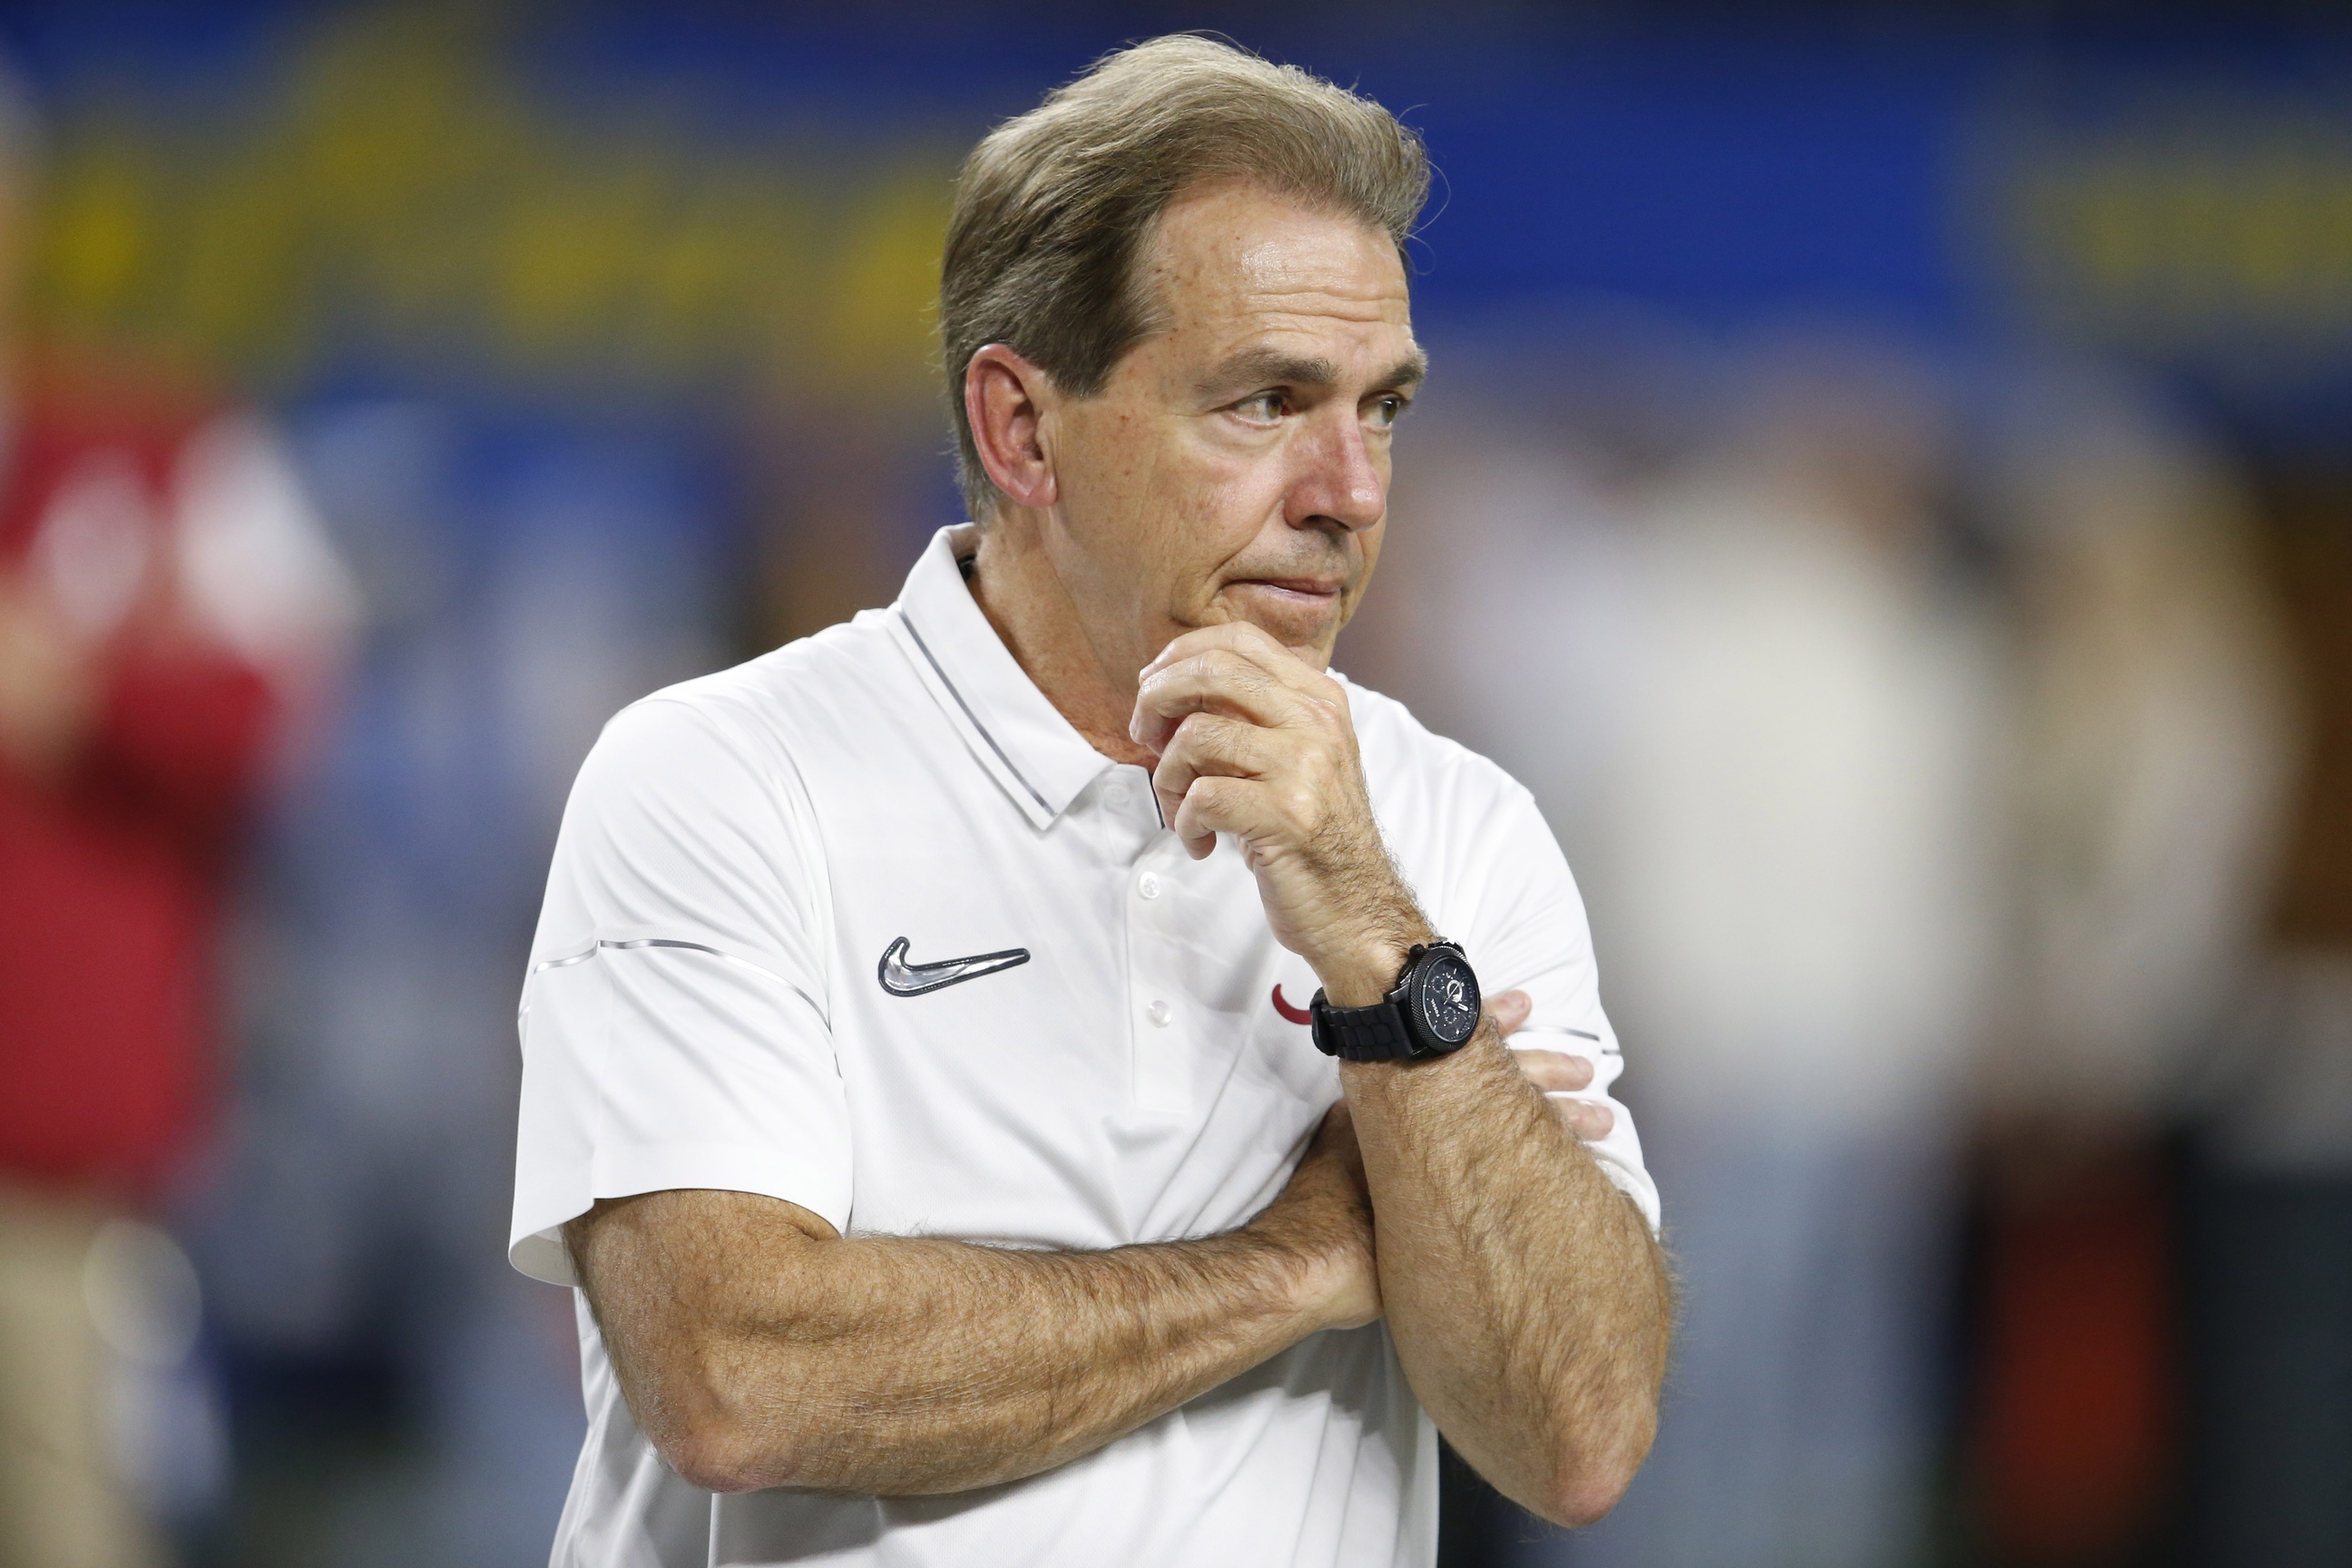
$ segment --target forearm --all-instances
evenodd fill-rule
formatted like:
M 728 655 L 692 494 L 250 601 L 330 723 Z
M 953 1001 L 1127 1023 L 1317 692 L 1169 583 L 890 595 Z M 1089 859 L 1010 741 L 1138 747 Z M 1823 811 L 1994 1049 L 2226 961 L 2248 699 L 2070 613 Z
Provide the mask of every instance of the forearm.
M 1668 1289 L 1662 1259 L 1646 1228 L 1499 1047 L 1491 1014 L 1464 1048 L 1421 1063 L 1345 1064 L 1340 1070 L 1373 1207 L 1378 1282 L 1410 1384 L 1465 1456 L 1505 1491 L 1552 1519 L 1581 1523 L 1610 1507 L 1649 1447 L 1668 1331 Z M 1181 634 L 1141 672 L 1130 734 L 1159 757 L 1152 776 L 1165 819 L 1196 857 L 1231 837 L 1252 869 L 1274 937 L 1313 966 L 1332 1007 L 1371 1007 L 1396 987 L 1410 951 L 1433 940 L 1429 923 L 1392 859 L 1371 801 L 1345 689 L 1256 626 L 1239 621 Z M 1527 801 L 1520 850 L 1556 852 Z M 1559 865 L 1552 919 L 1574 919 L 1574 889 Z
M 1392 1335 L 1412 1386 L 1457 1449 L 1502 1490 L 1535 1511 L 1560 1522 L 1583 1523 L 1607 1510 L 1648 1450 L 1672 1313 L 1664 1259 L 1639 1214 L 1567 1131 L 1502 1047 L 1490 1020 L 1464 1049 L 1431 1063 L 1343 1066 L 1342 1078 L 1360 1142 L 1374 1209 L 1380 1279 Z
M 1087 1453 L 1261 1362 L 1320 1327 L 1299 1256 L 1276 1234 L 1254 1229 L 1199 1240 L 1091 1253 L 1024 1252 L 934 1239 L 822 1240 L 766 1236 L 770 1254 L 745 1256 L 745 1234 L 691 1236 L 656 1210 L 621 1228 L 605 1222 L 586 1250 L 591 1295 L 639 1423 L 691 1480 L 727 1491 L 775 1485 L 887 1494 L 948 1493 L 1021 1478 Z M 598 1290 L 597 1278 L 625 1275 L 694 1283 L 658 1295 Z M 680 1323 L 709 1324 L 682 1355 Z M 651 1248 L 685 1256 L 625 1257 Z

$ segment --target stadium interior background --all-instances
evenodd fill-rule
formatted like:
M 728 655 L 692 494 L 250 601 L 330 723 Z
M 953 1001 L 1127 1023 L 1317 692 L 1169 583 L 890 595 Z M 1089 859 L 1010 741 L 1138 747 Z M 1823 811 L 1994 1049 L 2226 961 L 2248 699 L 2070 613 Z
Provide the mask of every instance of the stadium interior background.
M 928 323 L 950 177 L 976 135 L 1123 39 L 1202 26 L 1374 94 L 1424 132 L 1442 175 L 1416 253 L 1415 320 L 1437 369 L 1401 441 L 1391 561 L 1339 662 L 1527 781 L 1578 866 L 1691 1303 L 1656 1470 L 1590 1540 L 1545 1532 L 1448 1470 L 1446 1563 L 2339 1564 L 2352 1561 L 2352 33 L 2311 9 L 1298 6 L 79 4 L 4 5 L 10 407 L 78 396 L 249 410 L 288 458 L 311 525 L 299 703 L 217 925 L 221 1012 L 206 1114 L 114 1232 L 131 1312 L 109 1449 L 183 1561 L 257 1568 L 541 1562 L 581 1434 L 571 1303 L 503 1264 L 520 967 L 565 787 L 603 720 L 630 699 L 887 601 L 929 532 L 956 518 Z

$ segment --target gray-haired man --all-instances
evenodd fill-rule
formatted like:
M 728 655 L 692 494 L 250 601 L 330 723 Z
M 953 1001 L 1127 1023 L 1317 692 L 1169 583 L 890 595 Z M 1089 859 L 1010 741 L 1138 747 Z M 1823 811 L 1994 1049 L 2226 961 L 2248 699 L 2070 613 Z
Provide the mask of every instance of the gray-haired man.
M 562 1563 L 1431 1563 L 1434 1558 L 1434 1423 L 1506 1493 L 1564 1523 L 1606 1512 L 1649 1446 L 1670 1312 L 1651 1188 L 1628 1118 L 1604 1093 L 1619 1068 L 1573 881 L 1524 790 L 1326 667 L 1374 564 L 1384 519 L 1391 427 L 1422 378 L 1400 248 L 1429 177 L 1419 143 L 1376 104 L 1217 44 L 1180 37 L 1126 50 L 984 141 L 965 169 L 943 268 L 941 319 L 973 527 L 942 532 L 893 607 L 635 706 L 607 729 L 568 810 L 528 987 L 515 1259 L 537 1275 L 579 1285 L 593 1427 L 556 1548 Z

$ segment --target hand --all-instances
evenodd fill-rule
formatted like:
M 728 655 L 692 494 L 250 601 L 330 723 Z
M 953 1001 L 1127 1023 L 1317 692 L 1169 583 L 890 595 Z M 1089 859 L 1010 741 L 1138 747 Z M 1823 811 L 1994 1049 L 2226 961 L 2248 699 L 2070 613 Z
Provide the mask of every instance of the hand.
M 1545 1096 L 1569 1131 L 1588 1142 L 1605 1137 L 1613 1126 L 1612 1108 L 1576 1097 L 1591 1084 L 1595 1069 L 1591 1061 L 1583 1056 L 1534 1047 L 1508 1047 L 1522 1072 Z M 1532 1000 L 1526 992 L 1512 990 L 1486 998 L 1486 1012 L 1506 1041 L 1526 1023 L 1532 1007 Z
M 1298 1255 L 1304 1266 L 1302 1289 L 1309 1309 L 1327 1328 L 1352 1328 L 1378 1320 L 1382 1310 L 1373 1245 L 1372 1211 L 1362 1160 L 1347 1102 L 1334 1104 L 1280 1195 L 1244 1229 Z
M 1189 632 L 1175 639 L 1143 670 L 1129 734 L 1158 759 L 1153 780 L 1163 815 L 1195 859 L 1213 852 L 1218 833 L 1234 834 L 1255 878 L 1274 936 L 1313 965 L 1331 1001 L 1341 1006 L 1371 1005 L 1391 986 L 1411 946 L 1433 935 L 1390 859 L 1371 812 L 1345 690 L 1328 674 L 1305 662 L 1255 625 L 1239 622 Z

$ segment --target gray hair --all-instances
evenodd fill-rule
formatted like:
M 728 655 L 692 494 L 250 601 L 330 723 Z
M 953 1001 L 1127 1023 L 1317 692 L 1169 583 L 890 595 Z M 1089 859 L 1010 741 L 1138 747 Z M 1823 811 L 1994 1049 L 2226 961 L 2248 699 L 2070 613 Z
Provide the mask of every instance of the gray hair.
M 1098 395 L 1121 356 L 1157 326 L 1154 304 L 1138 285 L 1136 262 L 1158 218 L 1182 189 L 1203 183 L 1240 180 L 1384 231 L 1402 251 L 1430 190 L 1431 167 L 1421 138 L 1379 104 L 1309 74 L 1208 37 L 1174 34 L 1118 50 L 982 140 L 965 161 L 948 230 L 941 271 L 939 322 L 961 489 L 971 517 L 983 521 L 999 494 L 980 461 L 962 397 L 967 367 L 981 347 L 1003 342 L 1045 371 L 1057 387 L 1078 397 Z

